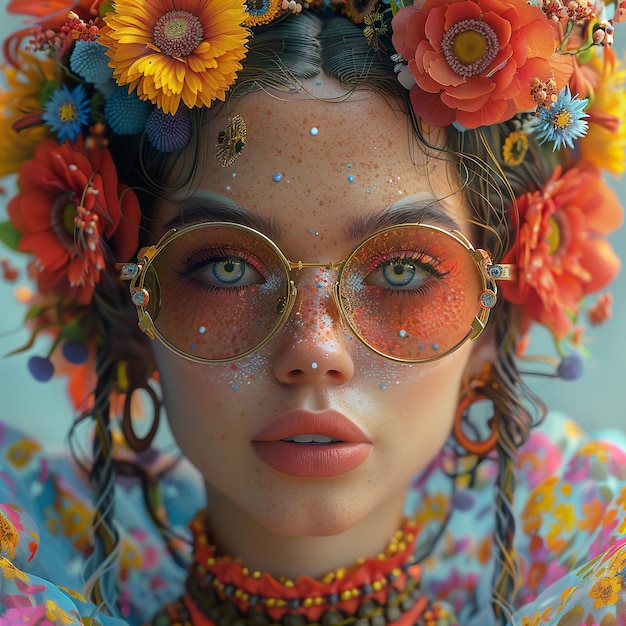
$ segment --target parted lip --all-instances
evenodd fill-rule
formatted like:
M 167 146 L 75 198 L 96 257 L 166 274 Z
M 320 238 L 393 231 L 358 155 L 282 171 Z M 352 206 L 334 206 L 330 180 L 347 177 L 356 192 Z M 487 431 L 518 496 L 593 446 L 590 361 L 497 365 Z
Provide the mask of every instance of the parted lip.
M 351 420 L 337 411 L 329 410 L 317 412 L 305 410 L 294 410 L 286 413 L 263 428 L 253 436 L 252 441 L 257 442 L 265 442 L 278 441 L 305 434 L 315 434 L 327 436 L 342 442 L 353 443 L 370 443 L 368 436 Z

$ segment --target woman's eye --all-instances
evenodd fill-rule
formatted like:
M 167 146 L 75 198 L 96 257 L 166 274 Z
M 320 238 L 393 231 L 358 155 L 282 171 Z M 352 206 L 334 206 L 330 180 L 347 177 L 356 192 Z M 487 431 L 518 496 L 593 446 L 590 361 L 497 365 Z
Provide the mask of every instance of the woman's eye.
M 386 263 L 382 269 L 383 275 L 386 281 L 393 286 L 398 287 L 405 287 L 409 285 L 415 277 L 417 270 L 414 264 L 405 260 L 398 259 Z
M 224 258 L 210 261 L 206 263 L 194 273 L 194 277 L 201 280 L 208 285 L 218 288 L 223 287 L 243 287 L 258 284 L 264 282 L 263 278 L 259 272 L 251 265 L 242 259 L 236 258 Z
M 423 265 L 409 258 L 394 258 L 384 262 L 366 277 L 365 283 L 371 285 L 383 288 L 400 289 L 416 289 L 422 286 L 432 275 Z

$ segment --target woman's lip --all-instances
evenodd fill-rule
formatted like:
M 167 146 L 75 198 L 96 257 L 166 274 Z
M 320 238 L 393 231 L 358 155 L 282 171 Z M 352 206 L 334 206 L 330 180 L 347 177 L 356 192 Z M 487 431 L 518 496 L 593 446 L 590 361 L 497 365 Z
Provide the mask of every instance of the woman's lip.
M 285 440 L 300 435 L 313 434 L 324 435 L 346 443 L 370 443 L 369 438 L 355 423 L 342 414 L 336 411 L 328 411 L 316 412 L 301 410 L 295 410 L 287 413 L 263 428 L 252 438 L 253 442 L 268 442 Z
M 326 478 L 346 473 L 359 466 L 368 456 L 372 448 L 369 438 L 356 424 L 340 413 L 335 411 L 314 412 L 301 410 L 295 410 L 285 414 L 265 427 L 254 436 L 252 442 L 253 449 L 259 458 L 274 470 L 293 476 L 311 478 Z M 338 441 L 331 443 L 299 443 L 284 441 L 293 437 L 308 434 L 324 435 Z
M 252 448 L 259 458 L 270 467 L 279 472 L 296 477 L 307 478 L 328 478 L 347 473 L 362 464 L 368 456 L 372 448 L 371 443 L 348 443 L 344 442 L 328 444 L 301 444 L 282 441 L 252 441 Z

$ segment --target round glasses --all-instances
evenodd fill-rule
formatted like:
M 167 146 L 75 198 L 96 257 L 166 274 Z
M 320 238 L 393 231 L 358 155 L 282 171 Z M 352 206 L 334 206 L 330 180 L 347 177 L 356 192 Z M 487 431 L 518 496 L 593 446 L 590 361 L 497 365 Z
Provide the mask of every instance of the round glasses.
M 467 341 L 479 336 L 497 299 L 496 281 L 512 279 L 513 267 L 508 265 L 492 265 L 488 253 L 476 250 L 461 233 L 425 224 L 403 224 L 384 228 L 367 237 L 341 262 L 309 263 L 289 261 L 272 240 L 252 228 L 232 223 L 210 222 L 169 230 L 159 242 L 140 251 L 138 262 L 122 265 L 122 278 L 130 280 L 131 300 L 137 307 L 140 328 L 152 338 L 156 338 L 178 355 L 195 362 L 218 363 L 237 360 L 261 348 L 284 326 L 298 297 L 295 277 L 302 269 L 313 268 L 332 270 L 337 275 L 330 288 L 343 326 L 371 350 L 391 360 L 410 363 L 428 362 L 449 354 Z

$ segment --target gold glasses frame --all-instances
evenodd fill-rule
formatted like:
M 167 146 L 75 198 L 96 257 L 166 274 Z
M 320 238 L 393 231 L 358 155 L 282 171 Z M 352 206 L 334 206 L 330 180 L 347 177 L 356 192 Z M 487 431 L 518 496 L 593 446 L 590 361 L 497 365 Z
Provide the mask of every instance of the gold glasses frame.
M 356 245 L 344 259 L 338 262 L 316 263 L 289 260 L 272 240 L 262 233 L 250 227 L 231 222 L 199 222 L 180 228 L 172 228 L 161 237 L 156 244 L 144 247 L 138 253 L 136 263 L 122 264 L 120 278 L 131 282 L 129 286 L 131 300 L 137 309 L 139 328 L 151 339 L 156 339 L 177 355 L 193 362 L 204 363 L 226 363 L 240 360 L 265 346 L 285 324 L 290 315 L 297 298 L 298 290 L 295 282 L 292 278 L 292 272 L 311 267 L 338 271 L 337 278 L 331 290 L 341 324 L 349 329 L 368 349 L 389 360 L 404 363 L 425 363 L 440 359 L 452 353 L 467 341 L 478 338 L 486 326 L 490 312 L 497 302 L 497 280 L 515 280 L 515 266 L 508 264 L 492 264 L 490 256 L 485 250 L 475 248 L 463 233 L 457 230 L 448 230 L 426 223 L 409 223 L 387 226 L 372 233 Z M 173 344 L 159 332 L 147 307 L 151 300 L 160 294 L 151 294 L 145 283 L 147 271 L 161 252 L 176 239 L 192 231 L 212 227 L 229 227 L 261 239 L 276 255 L 283 265 L 289 290 L 277 306 L 276 312 L 281 314 L 276 323 L 263 339 L 248 350 L 233 357 L 218 359 L 209 359 L 185 352 Z M 415 227 L 441 233 L 452 238 L 468 251 L 475 264 L 482 283 L 477 304 L 477 312 L 467 335 L 445 352 L 427 358 L 415 359 L 406 359 L 387 354 L 372 346 L 354 326 L 346 312 L 340 295 L 344 268 L 359 250 L 374 238 L 391 231 Z M 160 302 L 152 302 L 152 306 L 160 307 Z

